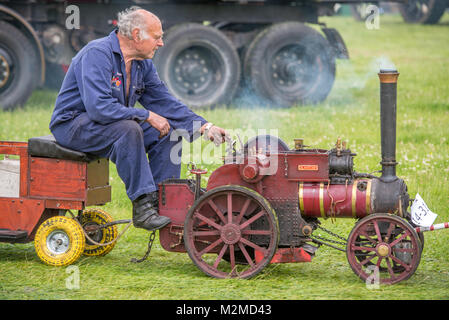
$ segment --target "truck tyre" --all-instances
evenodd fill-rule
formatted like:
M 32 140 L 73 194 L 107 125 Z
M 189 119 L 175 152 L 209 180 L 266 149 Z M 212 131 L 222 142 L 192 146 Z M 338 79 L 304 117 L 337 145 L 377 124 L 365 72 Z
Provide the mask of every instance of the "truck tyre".
M 446 8 L 449 3 L 447 0 L 410 0 L 403 4 L 399 4 L 399 10 L 405 22 L 411 23 L 424 24 L 436 24 L 444 13 Z
M 236 50 L 230 40 L 222 33 L 213 27 L 192 23 L 187 23 L 174 26 L 167 31 L 164 38 L 165 45 L 159 49 L 154 59 L 160 77 L 166 84 L 170 92 L 177 98 L 192 108 L 230 103 L 236 91 L 240 77 L 240 61 Z
M 319 103 L 326 99 L 333 85 L 335 74 L 335 60 L 329 42 L 317 31 L 301 23 L 295 22 L 286 22 L 273 25 L 260 32 L 248 46 L 244 59 L 244 75 L 246 84 L 255 91 L 255 93 L 278 106 L 287 107 L 297 103 Z
M 14 26 L 4 21 L 0 21 L 0 109 L 12 109 L 23 104 L 27 101 L 37 84 L 37 80 L 39 76 L 37 71 L 37 67 L 39 63 L 38 55 L 32 44 L 22 32 Z

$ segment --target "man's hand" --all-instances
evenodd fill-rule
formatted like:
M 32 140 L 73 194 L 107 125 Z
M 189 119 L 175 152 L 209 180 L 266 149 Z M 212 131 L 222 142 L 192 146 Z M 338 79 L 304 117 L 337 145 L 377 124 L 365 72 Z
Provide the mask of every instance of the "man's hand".
M 216 146 L 218 146 L 228 140 L 231 137 L 229 135 L 224 129 L 209 123 L 206 123 L 201 129 L 201 133 L 205 135 L 205 140 L 210 139 L 208 140 L 213 141 Z
M 167 119 L 153 112 L 148 113 L 150 114 L 146 121 L 153 127 L 159 131 L 160 132 L 159 139 L 165 136 L 169 133 L 170 129 L 170 125 L 167 120 Z

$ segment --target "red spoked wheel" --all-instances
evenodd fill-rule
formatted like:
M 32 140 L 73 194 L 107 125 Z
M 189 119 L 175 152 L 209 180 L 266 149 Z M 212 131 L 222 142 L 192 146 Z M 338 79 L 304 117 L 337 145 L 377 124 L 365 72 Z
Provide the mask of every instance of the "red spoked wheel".
M 186 217 L 184 229 L 184 242 L 189 256 L 199 269 L 210 276 L 218 278 L 250 278 L 259 273 L 271 260 L 277 248 L 279 237 L 277 217 L 267 200 L 255 191 L 239 186 L 228 185 L 216 188 L 203 194 L 192 207 Z
M 416 270 L 419 264 L 421 256 L 421 244 L 418 235 L 412 226 L 406 221 L 396 216 L 385 214 L 373 214 L 360 220 L 354 227 L 349 236 L 347 244 L 346 253 L 348 261 L 353 271 L 363 280 L 372 284 L 376 282 L 379 284 L 393 284 L 408 279 Z

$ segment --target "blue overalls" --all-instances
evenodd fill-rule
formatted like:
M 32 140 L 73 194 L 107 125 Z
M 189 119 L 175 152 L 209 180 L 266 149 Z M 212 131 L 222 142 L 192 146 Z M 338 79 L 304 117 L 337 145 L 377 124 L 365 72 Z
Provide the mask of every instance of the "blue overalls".
M 126 102 L 126 75 L 125 64 L 116 33 L 114 30 L 109 36 L 92 41 L 81 50 L 73 59 L 56 100 L 55 107 L 50 124 L 50 129 L 58 143 L 65 147 L 110 159 L 116 166 L 119 175 L 125 184 L 127 195 L 132 201 L 141 195 L 157 190 L 158 183 L 168 178 L 179 178 L 181 166 L 180 160 L 182 136 L 176 134 L 174 139 L 170 139 L 173 129 L 182 129 L 186 138 L 191 142 L 199 134 L 198 129 L 207 121 L 171 95 L 164 84 L 159 78 L 156 70 L 151 60 L 133 61 L 131 68 L 131 81 L 128 100 Z M 165 117 L 169 122 L 171 129 L 168 135 L 159 139 L 160 132 L 145 121 L 149 115 L 149 110 Z M 137 101 L 145 108 L 134 108 Z M 173 149 L 176 154 L 171 155 Z

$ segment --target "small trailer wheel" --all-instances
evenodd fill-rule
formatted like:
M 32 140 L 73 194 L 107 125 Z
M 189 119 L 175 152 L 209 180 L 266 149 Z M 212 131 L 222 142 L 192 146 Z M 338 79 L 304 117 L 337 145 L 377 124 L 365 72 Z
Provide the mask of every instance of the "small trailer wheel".
M 44 221 L 39 227 L 35 235 L 34 244 L 37 255 L 46 264 L 54 266 L 66 266 L 72 264 L 80 257 L 84 250 L 85 244 L 85 238 L 83 230 L 77 222 L 70 218 L 63 216 L 55 216 Z
M 91 208 L 83 211 L 81 218 L 81 224 L 86 231 L 90 238 L 96 242 L 102 244 L 111 243 L 107 245 L 98 245 L 91 243 L 87 238 L 83 255 L 90 256 L 103 256 L 109 253 L 114 247 L 116 242 L 111 242 L 116 239 L 118 233 L 116 225 L 111 226 L 89 232 L 89 227 L 96 227 L 108 223 L 115 221 L 108 213 L 100 209 Z

